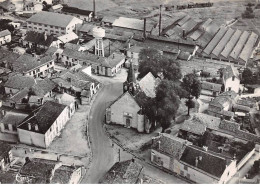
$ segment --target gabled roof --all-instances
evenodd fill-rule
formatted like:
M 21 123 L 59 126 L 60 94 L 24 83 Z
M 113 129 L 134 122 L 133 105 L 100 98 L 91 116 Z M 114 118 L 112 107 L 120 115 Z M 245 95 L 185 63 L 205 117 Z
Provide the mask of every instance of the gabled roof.
M 157 147 L 156 150 L 167 154 L 174 158 L 178 159 L 182 156 L 183 152 L 186 147 L 186 144 L 190 144 L 192 143 L 185 140 L 169 134 L 163 133 L 161 133 L 160 138 L 157 140 L 160 141 L 160 147 Z
M 42 11 L 35 14 L 25 21 L 30 22 L 32 22 L 37 23 L 50 25 L 64 28 L 68 26 L 73 19 L 78 19 L 73 16 L 62 14 L 51 12 Z
M 67 106 L 51 101 L 47 101 L 47 102 L 35 111 L 32 112 L 18 127 L 19 129 L 28 130 L 28 123 L 30 123 L 32 128 L 30 131 L 32 131 L 36 133 L 45 134 L 48 130 L 53 124 L 63 111 L 66 107 Z M 34 129 L 35 125 L 38 125 L 39 130 L 37 131 Z
M 18 173 L 22 176 L 32 177 L 37 181 L 33 181 L 33 183 L 43 184 L 47 184 L 48 180 L 50 179 L 52 175 L 52 171 L 60 165 L 61 165 L 61 163 L 57 161 L 41 159 L 34 158 L 30 158 L 30 160 L 23 165 Z
M 58 96 L 57 98 L 59 99 L 60 103 L 68 106 L 72 103 L 75 102 L 75 97 L 72 96 L 66 93 L 62 93 L 64 94 Z
M 74 40 L 78 39 L 77 33 L 76 35 L 74 32 L 71 32 L 69 33 L 58 37 L 58 41 L 59 40 L 64 43 L 67 43 Z
M 71 179 L 73 174 L 79 167 L 71 166 L 62 165 L 62 166 L 56 169 L 50 183 L 53 184 L 69 184 L 69 183 Z
M 222 85 L 221 84 L 217 84 L 204 81 L 201 82 L 202 89 L 214 91 L 216 91 L 220 92 L 221 90 Z
M 38 45 L 40 45 L 48 47 L 52 44 L 52 42 L 57 40 L 57 38 L 53 35 L 48 35 L 44 33 L 40 33 L 33 31 L 28 31 L 25 38 L 24 37 L 24 41 L 25 41 L 37 44 Z
M 144 76 L 139 82 L 139 85 L 142 91 L 149 97 L 154 98 L 155 96 L 155 89 L 156 87 L 159 83 L 160 79 L 154 77 L 150 71 L 149 73 Z
M 0 161 L 7 155 L 5 154 L 9 154 L 8 153 L 12 148 L 8 143 L 1 141 L 0 142 Z
M 206 114 L 200 113 L 195 113 L 189 120 L 185 120 L 185 121 L 182 126 L 181 124 L 180 130 L 181 130 L 193 133 L 193 134 L 202 135 L 203 135 L 206 130 L 206 128 L 213 129 L 218 129 L 218 127 L 220 123 L 220 118 L 214 117 Z
M 137 183 L 139 176 L 143 168 L 143 166 L 135 162 L 137 161 L 134 161 L 134 162 L 131 160 L 126 160 L 128 161 L 119 162 L 115 163 L 112 167 L 105 175 L 101 180 L 100 182 L 103 184 L 133 184 Z
M 7 112 L 1 121 L 1 123 L 6 124 L 18 125 L 28 116 L 27 114 L 12 112 Z
M 26 87 L 30 87 L 34 85 L 35 83 L 35 81 L 33 77 L 29 76 L 25 76 L 18 74 L 15 75 L 10 77 L 9 77 L 6 83 L 5 82 L 5 87 L 17 89 L 22 89 Z
M 218 178 L 220 178 L 224 172 L 226 168 L 230 163 L 230 159 L 228 159 L 225 157 L 210 151 L 205 151 L 199 147 L 195 146 L 187 146 L 183 153 L 181 158 L 179 159 L 183 162 L 195 168 L 197 168 Z M 196 161 L 195 161 L 197 157 L 198 161 L 198 165 L 196 167 Z
M 3 36 L 11 35 L 11 32 L 10 31 L 6 29 L 7 30 L 0 31 L 0 37 L 5 37 Z
M 223 76 L 224 80 L 228 80 L 227 79 L 232 77 L 234 76 L 239 79 L 240 79 L 239 77 L 239 73 L 236 67 L 233 66 L 235 65 L 230 65 L 226 67 L 223 72 Z
M 34 69 L 40 67 L 53 60 L 53 57 L 49 55 L 47 55 L 43 57 L 40 58 L 42 59 L 39 59 L 30 55 L 26 54 L 22 55 L 17 59 L 16 60 L 13 64 L 13 68 L 16 72 L 25 73 Z

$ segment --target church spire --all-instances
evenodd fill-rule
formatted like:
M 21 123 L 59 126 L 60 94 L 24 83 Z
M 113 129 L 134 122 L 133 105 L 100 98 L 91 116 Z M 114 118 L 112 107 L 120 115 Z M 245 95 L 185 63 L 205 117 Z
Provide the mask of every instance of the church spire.
M 127 77 L 127 79 L 123 84 L 123 90 L 124 92 L 128 91 L 133 95 L 135 95 L 137 87 L 136 86 L 137 82 L 136 84 L 137 81 L 136 80 L 134 68 L 132 62 L 130 62 L 130 65 Z
M 130 62 L 130 65 L 127 78 L 127 82 L 129 83 L 134 82 L 132 83 L 136 83 L 135 71 L 134 70 L 133 64 L 134 63 Z

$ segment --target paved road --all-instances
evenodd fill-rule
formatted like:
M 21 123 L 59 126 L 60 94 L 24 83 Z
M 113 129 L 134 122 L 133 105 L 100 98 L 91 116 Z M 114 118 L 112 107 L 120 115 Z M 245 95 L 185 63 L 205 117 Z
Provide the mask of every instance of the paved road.
M 105 85 L 103 89 L 99 92 L 93 104 L 90 112 L 89 123 L 89 132 L 91 141 L 91 145 L 93 154 L 93 157 L 90 169 L 85 177 L 82 181 L 82 183 L 89 183 L 93 184 L 98 183 L 99 179 L 111 168 L 115 161 L 114 157 L 115 153 L 111 146 L 112 144 L 110 140 L 106 135 L 103 126 L 103 122 L 105 111 L 105 109 L 110 101 L 112 101 L 122 94 L 122 83 L 117 83 L 113 84 Z

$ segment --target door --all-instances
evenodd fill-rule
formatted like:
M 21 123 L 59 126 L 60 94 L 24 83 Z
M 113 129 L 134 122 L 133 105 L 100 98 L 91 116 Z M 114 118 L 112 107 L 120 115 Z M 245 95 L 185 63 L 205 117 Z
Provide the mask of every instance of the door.
M 130 127 L 131 125 L 131 119 L 128 117 L 126 117 L 126 127 Z

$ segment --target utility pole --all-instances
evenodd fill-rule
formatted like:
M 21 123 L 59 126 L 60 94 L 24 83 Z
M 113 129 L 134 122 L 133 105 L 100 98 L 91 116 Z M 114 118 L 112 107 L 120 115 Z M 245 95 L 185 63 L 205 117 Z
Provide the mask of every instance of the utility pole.
M 118 157 L 120 163 L 120 147 L 118 150 Z
M 161 25 L 162 13 L 161 14 L 162 5 L 160 5 L 160 9 L 159 12 L 160 10 L 159 17 L 159 37 L 161 34 Z

